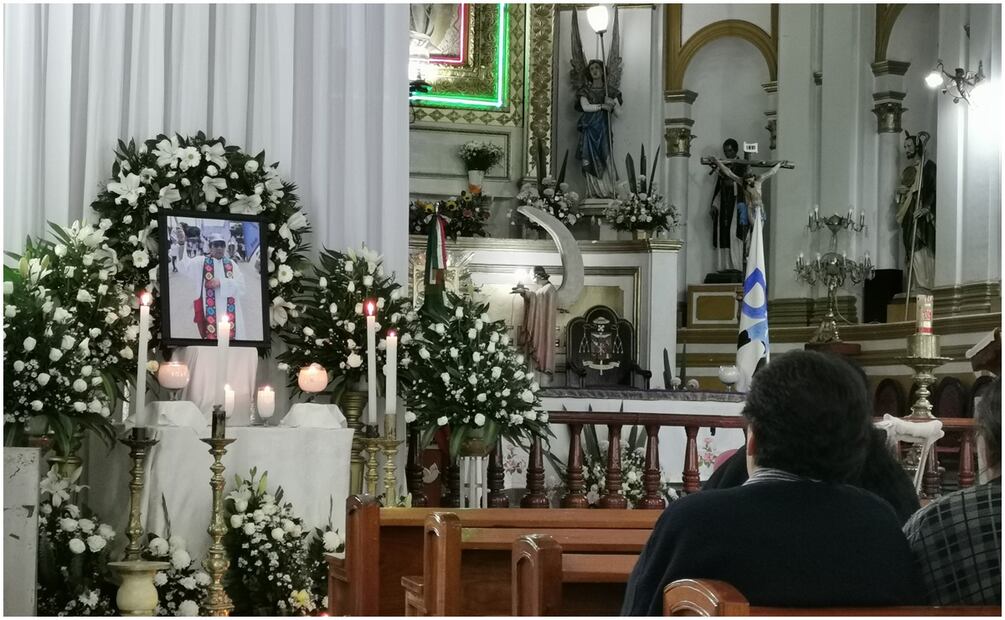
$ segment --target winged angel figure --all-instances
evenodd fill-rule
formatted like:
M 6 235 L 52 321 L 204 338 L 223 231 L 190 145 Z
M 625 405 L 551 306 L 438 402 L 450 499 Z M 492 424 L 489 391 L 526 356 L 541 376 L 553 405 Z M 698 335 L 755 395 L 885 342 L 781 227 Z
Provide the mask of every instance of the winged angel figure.
M 583 49 L 577 17 L 578 11 L 574 9 L 572 13 L 572 54 L 570 75 L 576 95 L 575 107 L 581 114 L 577 126 L 580 135 L 576 153 L 587 182 L 587 196 L 599 198 L 615 198 L 617 171 L 612 158 L 613 144 L 613 113 L 617 105 L 623 105 L 622 93 L 619 89 L 622 73 L 618 13 L 616 8 L 610 52 L 605 61 L 594 59 L 587 62 Z

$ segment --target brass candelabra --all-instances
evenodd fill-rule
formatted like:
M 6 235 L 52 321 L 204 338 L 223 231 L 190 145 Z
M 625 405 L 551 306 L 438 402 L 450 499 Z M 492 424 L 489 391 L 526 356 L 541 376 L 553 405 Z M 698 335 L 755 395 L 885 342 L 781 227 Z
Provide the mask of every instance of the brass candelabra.
M 213 473 L 210 483 L 213 498 L 211 522 L 208 531 L 212 539 L 204 565 L 211 579 L 204 605 L 210 616 L 228 616 L 233 609 L 233 604 L 223 586 L 223 579 L 229 566 L 229 559 L 222 541 L 227 531 L 227 527 L 224 518 L 224 505 L 223 493 L 225 482 L 223 474 L 225 467 L 222 463 L 222 458 L 227 452 L 226 447 L 236 440 L 223 437 L 213 437 L 201 439 L 210 446 L 210 453 L 215 461 L 210 468 Z
M 938 335 L 927 333 L 917 333 L 908 337 L 907 344 L 907 356 L 902 360 L 915 371 L 914 382 L 918 385 L 917 398 L 911 406 L 911 412 L 908 418 L 917 420 L 932 419 L 932 405 L 929 399 L 931 392 L 929 388 L 935 381 L 934 369 L 952 360 L 952 358 L 941 356 Z
M 147 428 L 138 427 L 120 438 L 120 442 L 129 447 L 132 466 L 131 470 L 129 519 L 126 534 L 129 541 L 125 551 L 124 561 L 141 561 L 143 544 L 142 539 L 144 531 L 142 517 L 142 495 L 145 484 L 145 457 L 154 445 L 159 441 L 155 434 Z

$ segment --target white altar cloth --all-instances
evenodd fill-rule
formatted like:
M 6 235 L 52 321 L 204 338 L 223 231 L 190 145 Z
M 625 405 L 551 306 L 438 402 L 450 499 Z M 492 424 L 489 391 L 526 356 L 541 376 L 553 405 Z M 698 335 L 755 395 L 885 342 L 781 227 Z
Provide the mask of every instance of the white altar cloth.
M 644 398 L 621 397 L 622 392 L 612 391 L 605 395 L 603 390 L 580 390 L 559 388 L 542 391 L 542 408 L 546 411 L 586 412 L 591 406 L 594 412 L 658 413 L 680 415 L 706 415 L 741 416 L 744 404 L 740 396 L 717 393 L 648 391 Z M 699 476 L 704 481 L 711 475 L 716 457 L 725 451 L 738 448 L 746 442 L 742 429 L 718 428 L 713 436 L 709 428 L 704 427 L 699 430 L 697 437 Z M 682 481 L 686 442 L 686 433 L 682 427 L 663 427 L 659 434 L 659 455 L 661 468 L 672 483 L 679 485 Z M 549 426 L 556 437 L 550 438 L 551 454 L 567 463 L 569 436 L 566 424 L 553 423 Z M 507 487 L 526 487 L 526 469 L 515 474 L 507 467 Z M 546 486 L 554 486 L 561 479 L 549 461 L 545 458 Z M 508 446 L 506 451 L 513 450 L 513 460 L 526 462 L 526 451 Z M 607 436 L 607 427 L 598 427 L 597 436 L 602 442 Z M 627 441 L 630 431 L 630 425 L 621 429 L 621 439 Z M 572 396 L 578 392 L 585 393 L 582 397 Z M 639 433 L 645 433 L 640 426 Z
M 267 470 L 270 490 L 282 485 L 285 496 L 304 520 L 305 530 L 326 524 L 329 516 L 329 497 L 333 501 L 332 524 L 344 533 L 345 502 L 348 495 L 352 429 L 256 427 L 227 427 L 227 437 L 236 438 L 223 458 L 226 479 L 225 494 L 234 489 L 234 474 L 248 477 L 251 467 L 257 467 L 258 475 Z M 166 498 L 172 533 L 186 539 L 190 554 L 201 561 L 211 542 L 207 533 L 211 512 L 210 466 L 212 462 L 208 445 L 200 441 L 200 436 L 208 436 L 188 427 L 159 427 L 160 441 L 146 458 L 147 475 L 142 502 L 145 531 L 166 534 L 166 523 L 161 496 Z M 111 453 L 92 435 L 89 441 L 89 457 L 85 467 L 90 507 L 118 533 L 112 551 L 116 560 L 126 544 L 125 529 L 128 523 L 130 466 L 127 447 L 118 442 Z

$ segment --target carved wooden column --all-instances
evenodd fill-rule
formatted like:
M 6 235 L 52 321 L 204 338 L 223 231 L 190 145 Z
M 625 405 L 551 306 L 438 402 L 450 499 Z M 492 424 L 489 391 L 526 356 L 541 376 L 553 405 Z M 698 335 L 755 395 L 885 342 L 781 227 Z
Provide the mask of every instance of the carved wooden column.
M 428 500 L 426 496 L 423 478 L 422 452 L 419 446 L 419 432 L 417 428 L 410 428 L 408 432 L 407 464 L 405 469 L 407 489 L 411 496 L 411 506 L 416 507 L 428 507 Z
M 488 479 L 488 484 L 487 507 L 492 508 L 509 508 L 509 499 L 504 492 L 505 480 L 505 474 L 503 464 L 503 452 L 501 439 L 497 439 L 496 444 L 490 456 L 487 475 Z
M 442 476 L 444 493 L 443 493 L 441 502 L 444 507 L 458 508 L 461 507 L 460 487 L 460 469 L 457 463 L 453 462 L 444 467 Z
M 541 440 L 540 436 L 535 436 L 532 441 L 528 462 L 527 475 L 527 492 L 521 501 L 520 508 L 549 508 L 549 503 L 545 491 L 545 476 Z
M 599 503 L 600 508 L 611 509 L 626 509 L 628 505 L 627 499 L 622 493 L 621 449 L 620 444 L 621 424 L 608 424 L 608 436 L 609 442 L 607 459 L 606 492 L 604 496 L 600 498 Z
M 697 492 L 700 488 L 700 479 L 698 469 L 698 462 L 697 443 L 696 439 L 699 427 L 695 426 L 685 426 L 686 440 L 685 459 L 683 473 L 683 493 Z
M 965 488 L 973 486 L 975 481 L 974 464 L 974 434 L 972 429 L 968 429 L 961 433 L 961 445 L 959 461 L 959 488 Z
M 659 425 L 645 425 L 647 436 L 646 453 L 643 478 L 644 488 L 644 496 L 638 503 L 636 507 L 640 509 L 662 509 L 666 508 L 666 502 L 660 493 L 660 469 L 658 447 L 659 449 L 658 433 L 660 429 Z
M 570 443 L 566 479 L 568 492 L 561 502 L 561 508 L 589 508 L 589 503 L 584 493 L 583 458 L 581 440 L 582 423 L 569 423 Z
M 926 462 L 926 470 L 923 477 L 922 486 L 923 496 L 929 498 L 935 498 L 941 496 L 941 476 L 939 470 L 939 466 L 936 447 L 933 444 L 929 457 Z

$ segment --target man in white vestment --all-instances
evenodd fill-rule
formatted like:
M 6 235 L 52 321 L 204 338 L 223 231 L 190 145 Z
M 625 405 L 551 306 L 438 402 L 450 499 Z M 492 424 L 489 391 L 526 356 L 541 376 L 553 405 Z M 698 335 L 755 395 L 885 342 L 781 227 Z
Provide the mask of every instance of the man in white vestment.
M 245 281 L 238 262 L 226 256 L 227 242 L 221 235 L 215 234 L 210 237 L 210 253 L 201 259 L 190 261 L 187 270 L 190 276 L 198 279 L 201 284 L 199 297 L 194 302 L 194 320 L 203 339 L 216 340 L 218 322 L 225 312 L 231 325 L 231 339 L 246 339 L 244 309 L 241 303 L 246 290 Z
M 557 288 L 550 282 L 548 274 L 542 266 L 535 266 L 534 272 L 537 288 L 533 290 L 523 289 L 519 291 L 525 302 L 524 321 L 520 331 L 520 342 L 534 362 L 536 370 L 550 375 L 554 372 L 555 362 L 555 331 L 557 320 Z

